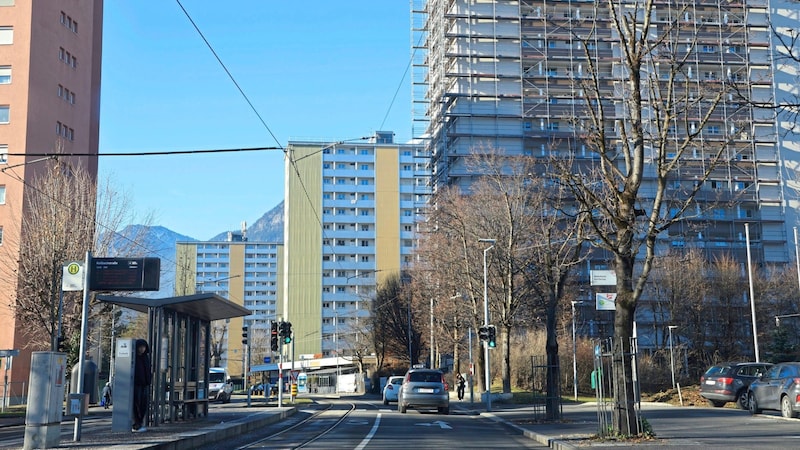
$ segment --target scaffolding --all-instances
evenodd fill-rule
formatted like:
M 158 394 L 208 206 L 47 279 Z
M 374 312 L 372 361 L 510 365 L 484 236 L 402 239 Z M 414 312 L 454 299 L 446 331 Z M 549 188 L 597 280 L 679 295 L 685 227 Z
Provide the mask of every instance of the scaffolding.
M 606 119 L 605 131 L 612 146 L 625 145 L 618 123 L 626 119 L 627 72 L 607 3 L 578 0 L 412 0 L 414 67 L 413 91 L 415 115 L 426 128 L 415 135 L 425 137 L 434 187 L 454 184 L 466 188 L 474 179 L 464 160 L 473 151 L 498 151 L 544 158 L 568 156 L 589 167 L 600 160 L 586 144 L 590 82 L 595 81 Z M 675 150 L 663 156 L 680 160 L 666 195 L 676 199 L 685 197 L 712 163 L 717 166 L 697 196 L 697 209 L 661 237 L 660 249 L 691 247 L 702 249 L 709 256 L 722 252 L 744 258 L 743 223 L 752 222 L 758 260 L 779 263 L 788 261 L 780 145 L 773 110 L 751 107 L 742 99 L 772 101 L 774 80 L 771 53 L 770 13 L 765 0 L 743 2 L 739 0 L 706 1 L 656 0 L 652 11 L 644 11 L 642 0 L 615 2 L 616 14 L 629 14 L 641 24 L 649 13 L 648 39 L 661 43 L 648 53 L 642 72 L 644 113 L 653 112 L 660 99 L 647 96 L 670 83 L 679 83 L 685 110 L 668 125 L 666 135 Z M 648 197 L 656 194 L 653 164 L 639 194 Z M 645 126 L 654 141 L 661 138 L 654 116 L 644 116 Z M 681 141 L 689 134 L 699 135 L 691 149 L 680 151 Z M 658 157 L 656 145 L 648 145 L 651 161 Z M 722 147 L 724 163 L 711 161 Z M 718 102 L 715 93 L 727 92 Z

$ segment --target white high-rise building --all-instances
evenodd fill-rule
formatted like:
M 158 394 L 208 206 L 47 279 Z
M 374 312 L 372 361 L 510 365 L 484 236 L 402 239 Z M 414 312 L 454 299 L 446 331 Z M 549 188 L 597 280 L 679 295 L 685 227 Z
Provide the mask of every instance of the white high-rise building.
M 243 375 L 244 349 L 242 333 L 246 326 L 251 355 L 250 364 L 260 364 L 266 356 L 273 357 L 270 350 L 269 333 L 271 321 L 279 319 L 277 312 L 279 257 L 283 245 L 272 242 L 259 242 L 243 240 L 242 235 L 231 233 L 227 241 L 195 242 L 177 242 L 176 247 L 177 260 L 176 275 L 176 295 L 187 295 L 197 293 L 215 294 L 250 310 L 253 314 L 211 323 L 211 344 L 221 350 L 218 365 L 227 368 L 232 377 Z

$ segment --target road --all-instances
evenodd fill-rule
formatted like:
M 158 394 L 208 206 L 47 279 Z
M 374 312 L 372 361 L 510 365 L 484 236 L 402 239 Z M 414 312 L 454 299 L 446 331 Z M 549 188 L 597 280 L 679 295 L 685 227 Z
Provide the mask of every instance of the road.
M 451 411 L 451 415 L 440 415 L 436 413 L 410 410 L 405 414 L 399 413 L 394 405 L 385 406 L 377 399 L 350 398 L 346 399 L 319 399 L 321 403 L 303 408 L 293 417 L 278 424 L 253 433 L 207 447 L 207 449 L 283 449 L 296 448 L 319 449 L 400 449 L 419 448 L 531 449 L 547 447 L 516 432 L 501 424 L 478 415 Z M 287 432 L 280 432 L 295 426 Z

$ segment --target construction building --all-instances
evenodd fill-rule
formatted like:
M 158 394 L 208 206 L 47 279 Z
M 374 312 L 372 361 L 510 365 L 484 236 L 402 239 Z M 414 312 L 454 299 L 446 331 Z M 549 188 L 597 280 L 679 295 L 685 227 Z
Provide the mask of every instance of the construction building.
M 428 114 L 420 121 L 426 128 L 435 184 L 469 184 L 471 175 L 463 165 L 464 157 L 476 149 L 501 149 L 507 153 L 546 157 L 557 153 L 591 161 L 595 157 L 580 138 L 584 99 L 583 82 L 589 76 L 590 64 L 594 65 L 612 112 L 624 114 L 621 99 L 623 83 L 621 53 L 605 3 L 574 1 L 529 1 L 431 0 L 414 2 L 417 49 L 415 103 Z M 670 188 L 677 191 L 693 184 L 712 148 L 727 142 L 726 160 L 703 186 L 698 201 L 737 200 L 731 208 L 716 208 L 670 230 L 661 244 L 668 246 L 705 248 L 711 252 L 722 249 L 741 257 L 744 253 L 744 223 L 749 221 L 758 261 L 784 263 L 793 256 L 791 237 L 796 220 L 797 203 L 792 170 L 797 165 L 796 138 L 781 132 L 794 124 L 776 121 L 775 111 L 768 108 L 746 108 L 740 96 L 729 94 L 722 101 Z M 674 26 L 671 41 L 664 44 L 664 53 L 654 52 L 645 66 L 663 80 L 668 74 L 673 52 L 689 53 L 683 72 L 690 96 L 713 84 L 731 83 L 754 100 L 778 103 L 793 94 L 791 69 L 774 57 L 779 50 L 769 23 L 797 29 L 797 18 L 789 16 L 790 8 L 775 8 L 777 2 L 758 0 L 750 2 L 722 1 L 656 1 L 650 29 L 654 37 Z M 700 121 L 701 117 L 693 117 L 669 130 L 676 141 Z M 632 12 L 636 2 L 615 2 L 622 12 Z M 655 192 L 647 184 L 641 194 Z M 618 129 L 611 139 L 623 139 Z
M 0 285 L 0 350 L 20 350 L 7 374 L 9 404 L 24 397 L 23 387 L 29 381 L 30 351 L 47 349 L 29 347 L 25 331 L 29 326 L 16 320 L 13 308 L 16 300 L 18 267 L 20 256 L 19 243 L 24 232 L 23 220 L 30 181 L 46 168 L 42 154 L 62 153 L 72 155 L 59 159 L 69 164 L 83 166 L 92 177 L 96 177 L 99 130 L 103 0 L 72 0 L 56 1 L 0 0 L 0 170 L 0 262 L 3 272 Z
M 566 0 L 412 0 L 415 136 L 425 136 L 434 186 L 471 184 L 473 176 L 463 162 L 473 150 L 501 150 L 509 154 L 546 158 L 562 154 L 590 167 L 598 158 L 585 144 L 586 102 L 585 82 L 595 73 L 609 119 L 625 119 L 626 76 L 623 55 L 606 2 Z M 798 137 L 786 131 L 797 128 L 792 117 L 779 116 L 771 106 L 794 100 L 797 90 L 797 62 L 779 55 L 788 53 L 776 36 L 794 37 L 800 25 L 796 3 L 783 1 L 705 1 L 655 0 L 647 33 L 651 40 L 666 33 L 667 37 L 645 60 L 645 77 L 653 85 L 668 80 L 677 60 L 683 62 L 676 77 L 690 102 L 724 88 L 727 93 L 715 107 L 693 148 L 683 159 L 667 191 L 670 196 L 692 187 L 717 148 L 725 145 L 724 159 L 698 193 L 698 207 L 687 219 L 668 230 L 659 241 L 659 253 L 674 248 L 699 248 L 709 257 L 724 252 L 746 262 L 745 223 L 749 223 L 751 246 L 755 263 L 784 264 L 794 258 L 793 227 L 797 225 L 798 202 L 796 177 Z M 667 131 L 676 144 L 688 134 L 696 132 L 710 104 L 700 100 L 694 115 L 681 116 Z M 645 1 L 612 2 L 618 13 L 643 18 Z M 652 178 L 645 181 L 639 195 L 647 196 L 656 193 Z M 618 126 L 605 130 L 610 141 L 624 139 Z M 607 261 L 595 260 L 586 269 L 609 269 Z M 762 108 L 751 107 L 744 98 L 764 103 Z M 652 175 L 653 166 L 644 170 Z
M 284 290 L 278 312 L 293 325 L 296 360 L 353 354 L 363 341 L 364 325 L 378 284 L 389 276 L 397 275 L 411 263 L 416 241 L 416 225 L 427 200 L 428 180 L 425 170 L 428 158 L 420 144 L 395 144 L 392 132 L 376 132 L 375 136 L 356 142 L 330 142 L 290 141 L 287 148 L 284 237 L 285 254 L 282 279 Z

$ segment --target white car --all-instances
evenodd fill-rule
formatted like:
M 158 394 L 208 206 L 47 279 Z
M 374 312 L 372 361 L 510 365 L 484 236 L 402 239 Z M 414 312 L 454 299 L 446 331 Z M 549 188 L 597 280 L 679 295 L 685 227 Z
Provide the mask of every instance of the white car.
M 387 381 L 385 386 L 383 390 L 383 404 L 387 405 L 391 402 L 396 402 L 398 399 L 398 393 L 403 381 L 404 376 L 391 376 Z
M 233 390 L 233 386 L 228 375 L 227 369 L 216 367 L 209 368 L 209 391 L 208 395 L 210 401 L 220 401 L 224 403 L 230 402 Z

